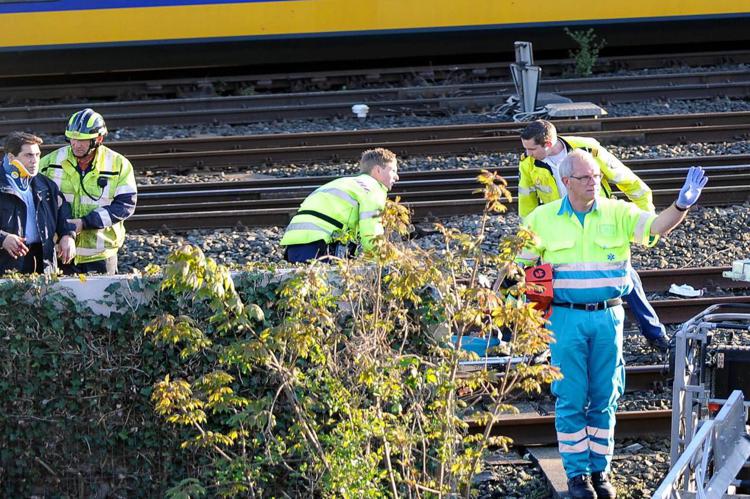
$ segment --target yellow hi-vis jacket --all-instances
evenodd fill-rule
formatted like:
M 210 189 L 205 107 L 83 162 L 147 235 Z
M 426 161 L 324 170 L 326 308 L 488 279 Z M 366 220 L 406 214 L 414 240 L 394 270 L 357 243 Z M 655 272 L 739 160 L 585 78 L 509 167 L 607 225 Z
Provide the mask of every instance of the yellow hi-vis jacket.
M 387 198 L 387 188 L 367 173 L 354 177 L 345 177 L 334 180 L 318 188 L 305 199 L 287 227 L 280 243 L 283 246 L 308 243 L 320 240 L 330 243 L 341 235 L 345 235 L 356 241 L 358 237 L 364 250 L 372 249 L 373 237 L 384 234 L 381 217 Z
M 591 211 L 586 214 L 582 225 L 566 196 L 533 211 L 524 221 L 524 226 L 536 234 L 537 239 L 517 256 L 516 261 L 525 266 L 535 265 L 538 259 L 543 263 L 550 263 L 553 269 L 553 302 L 588 303 L 599 302 L 623 296 L 629 293 L 633 285 L 629 275 L 631 242 L 649 246 L 655 244 L 657 238 L 650 233 L 652 224 L 656 217 L 653 213 L 641 210 L 632 203 L 608 198 L 597 198 Z
M 603 177 L 601 183 L 603 196 L 611 198 L 612 192 L 610 182 L 615 184 L 630 200 L 643 210 L 651 212 L 655 211 L 650 188 L 635 174 L 604 148 L 594 139 L 582 137 L 558 137 L 568 152 L 577 149 L 583 149 L 592 154 L 599 165 Z M 519 214 L 523 220 L 540 204 L 546 204 L 556 200 L 561 197 L 551 169 L 547 164 L 530 156 L 522 155 L 519 165 L 518 203 Z
M 73 218 L 81 218 L 84 230 L 76 236 L 76 251 L 75 264 L 86 263 L 106 259 L 115 255 L 124 242 L 125 232 L 123 221 L 132 215 L 136 207 L 137 189 L 132 165 L 124 156 L 100 144 L 97 149 L 90 168 L 83 174 L 77 168 L 78 163 L 70 146 L 65 146 L 46 155 L 40 161 L 39 170 L 54 181 L 71 206 Z

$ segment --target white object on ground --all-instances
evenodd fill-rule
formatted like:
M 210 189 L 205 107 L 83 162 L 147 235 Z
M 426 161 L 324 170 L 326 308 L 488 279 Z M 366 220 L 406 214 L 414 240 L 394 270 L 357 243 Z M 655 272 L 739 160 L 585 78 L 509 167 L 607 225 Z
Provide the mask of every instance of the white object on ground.
M 352 106 L 352 112 L 359 118 L 366 118 L 368 114 L 369 110 L 369 106 L 368 106 L 364 104 L 357 104 Z
M 723 272 L 723 277 L 730 278 L 734 280 L 739 280 L 746 281 L 750 282 L 750 260 L 738 260 L 733 262 L 732 270 Z
M 696 290 L 691 286 L 686 284 L 680 285 L 672 284 L 669 289 L 669 293 L 685 297 L 699 297 L 703 295 L 703 290 Z

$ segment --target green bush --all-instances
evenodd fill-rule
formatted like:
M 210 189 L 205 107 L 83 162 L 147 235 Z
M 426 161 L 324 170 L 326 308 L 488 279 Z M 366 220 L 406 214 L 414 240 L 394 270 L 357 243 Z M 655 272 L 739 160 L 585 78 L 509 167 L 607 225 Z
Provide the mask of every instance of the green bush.
M 434 494 L 471 495 L 471 477 L 480 469 L 482 456 L 489 445 L 507 445 L 507 438 L 492 437 L 492 424 L 499 414 L 516 410 L 505 402 L 512 390 L 538 391 L 557 374 L 549 365 L 532 365 L 531 359 L 547 347 L 549 337 L 539 313 L 528 304 L 481 285 L 480 270 L 507 267 L 531 236 L 527 232 L 503 242 L 498 253 L 488 254 L 482 250 L 485 223 L 491 214 L 505 210 L 501 202 L 511 196 L 492 173 L 479 176 L 488 205 L 478 234 L 468 235 L 438 225 L 445 245 L 439 252 L 391 241 L 406 234 L 410 218 L 404 207 L 391 203 L 385 212 L 386 232 L 373 253 L 355 261 L 341 261 L 334 267 L 317 263 L 294 269 L 277 287 L 272 321 L 256 303 L 257 296 L 240 297 L 224 269 L 189 246 L 170 257 L 161 288 L 206 305 L 209 312 L 201 318 L 160 315 L 145 329 L 161 345 L 174 344 L 183 359 L 202 367 L 186 379 L 168 375 L 156 385 L 152 396 L 157 412 L 173 425 L 193 430 L 181 446 L 200 450 L 212 464 L 185 486 L 213 487 L 212 493 L 224 496 L 359 497 L 415 496 Z M 504 327 L 512 334 L 511 353 L 524 360 L 500 373 L 484 370 L 459 376 L 459 361 L 476 357 L 434 334 L 439 325 L 460 337 L 498 335 Z M 471 391 L 482 404 L 459 399 L 458 392 Z M 484 426 L 480 433 L 469 432 L 467 416 Z M 180 497 L 191 495 L 179 485 L 169 492 Z M 212 335 L 202 330 L 210 325 L 215 329 Z M 523 291 L 523 284 L 510 293 Z
M 585 31 L 571 31 L 566 27 L 564 30 L 566 34 L 578 44 L 578 48 L 574 50 L 569 51 L 569 57 L 573 59 L 575 63 L 574 71 L 577 76 L 588 76 L 592 74 L 595 65 L 598 58 L 599 52 L 606 44 L 606 40 L 597 41 L 597 36 L 591 28 Z

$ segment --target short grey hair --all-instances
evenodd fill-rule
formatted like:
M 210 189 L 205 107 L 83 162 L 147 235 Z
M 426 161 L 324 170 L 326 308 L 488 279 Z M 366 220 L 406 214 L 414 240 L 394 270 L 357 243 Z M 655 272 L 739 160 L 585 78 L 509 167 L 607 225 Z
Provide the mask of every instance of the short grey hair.
M 597 167 L 599 166 L 593 156 L 587 151 L 580 149 L 576 149 L 567 155 L 559 165 L 559 173 L 561 177 L 571 177 L 574 163 L 590 163 Z

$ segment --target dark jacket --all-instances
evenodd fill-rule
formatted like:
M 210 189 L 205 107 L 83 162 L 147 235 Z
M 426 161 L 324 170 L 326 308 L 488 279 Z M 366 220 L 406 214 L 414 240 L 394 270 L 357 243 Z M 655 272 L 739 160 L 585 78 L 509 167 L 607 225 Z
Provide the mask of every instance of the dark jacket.
M 72 218 L 71 207 L 52 180 L 42 175 L 37 175 L 31 180 L 31 184 L 36 210 L 37 228 L 42 246 L 44 260 L 52 262 L 55 258 L 55 243 L 66 234 L 75 238 L 75 226 L 66 221 Z M 4 171 L 0 167 L 0 246 L 9 233 L 25 237 L 26 206 L 22 198 L 9 183 Z M 20 271 L 23 267 L 24 259 L 30 255 L 13 259 L 6 250 L 0 247 L 0 275 L 12 269 Z

